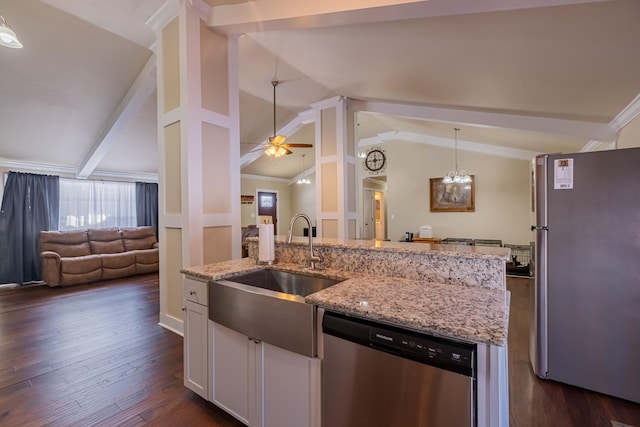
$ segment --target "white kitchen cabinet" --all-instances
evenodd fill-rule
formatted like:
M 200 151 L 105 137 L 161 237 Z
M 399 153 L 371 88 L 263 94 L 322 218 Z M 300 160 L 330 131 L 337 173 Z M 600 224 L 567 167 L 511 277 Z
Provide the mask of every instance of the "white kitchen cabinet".
M 320 427 L 320 359 L 303 356 L 251 338 L 210 321 L 209 335 L 212 345 L 211 373 L 212 401 L 248 426 L 269 427 L 295 426 L 300 427 Z
M 255 393 L 249 393 L 255 389 L 255 380 L 256 376 L 255 367 L 255 350 L 256 344 L 246 336 L 209 320 L 209 337 L 211 344 L 211 351 L 212 357 L 210 362 L 211 372 L 211 401 L 235 417 L 248 426 L 256 425 L 253 421 L 255 411 Z
M 257 350 L 260 356 L 256 358 L 261 369 L 262 385 L 261 389 L 263 393 L 261 399 L 263 410 L 262 427 L 300 426 L 319 427 L 320 423 L 320 359 L 308 357 L 273 346 L 263 342 Z
M 202 397 L 208 399 L 209 392 L 208 387 L 208 336 L 207 332 L 208 324 L 208 312 L 207 283 L 185 277 L 183 284 L 183 328 L 184 342 L 183 346 L 184 364 L 184 385 Z

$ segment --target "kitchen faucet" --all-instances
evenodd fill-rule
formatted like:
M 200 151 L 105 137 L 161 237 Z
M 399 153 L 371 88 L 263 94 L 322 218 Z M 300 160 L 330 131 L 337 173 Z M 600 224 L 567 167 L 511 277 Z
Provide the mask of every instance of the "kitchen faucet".
M 298 213 L 293 216 L 290 222 L 288 232 L 287 243 L 291 243 L 293 235 L 293 228 L 295 221 L 299 218 L 303 218 L 307 222 L 308 226 L 309 234 L 308 232 L 309 240 L 309 265 L 310 269 L 316 269 L 316 262 L 322 262 L 323 259 L 319 251 L 317 257 L 314 253 L 313 244 L 313 240 L 312 225 L 309 216 L 303 213 Z

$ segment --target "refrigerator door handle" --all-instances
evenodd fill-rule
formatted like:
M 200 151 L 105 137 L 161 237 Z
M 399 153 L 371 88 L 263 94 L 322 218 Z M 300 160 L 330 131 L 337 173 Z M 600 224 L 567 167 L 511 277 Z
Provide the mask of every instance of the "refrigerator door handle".
M 539 230 L 543 231 L 547 231 L 549 230 L 548 226 L 538 226 L 532 225 L 531 227 L 531 231 L 537 231 Z

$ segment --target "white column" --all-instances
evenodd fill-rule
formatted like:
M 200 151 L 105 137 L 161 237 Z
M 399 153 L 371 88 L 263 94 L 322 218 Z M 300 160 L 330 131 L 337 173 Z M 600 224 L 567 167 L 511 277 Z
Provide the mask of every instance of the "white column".
M 337 97 L 311 105 L 316 113 L 316 134 L 315 138 L 316 172 L 316 213 L 318 232 L 318 236 L 328 238 L 351 239 L 356 238 L 357 222 L 356 154 L 355 139 L 355 114 L 349 107 L 347 98 L 342 97 Z
M 170 329 L 182 333 L 182 281 L 181 268 L 241 257 L 240 226 L 239 113 L 237 66 L 237 38 L 217 34 L 207 28 L 206 23 L 210 11 L 199 2 L 193 3 L 184 1 L 173 15 L 158 26 L 158 113 L 159 191 L 160 295 L 160 323 Z

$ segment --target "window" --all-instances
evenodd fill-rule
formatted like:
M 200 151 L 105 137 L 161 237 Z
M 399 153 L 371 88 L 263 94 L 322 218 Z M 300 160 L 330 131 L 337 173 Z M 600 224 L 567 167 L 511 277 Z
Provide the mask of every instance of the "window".
M 88 228 L 133 227 L 137 226 L 136 213 L 136 198 L 135 183 L 130 183 L 66 179 L 60 178 L 60 214 L 59 230 L 68 230 Z

